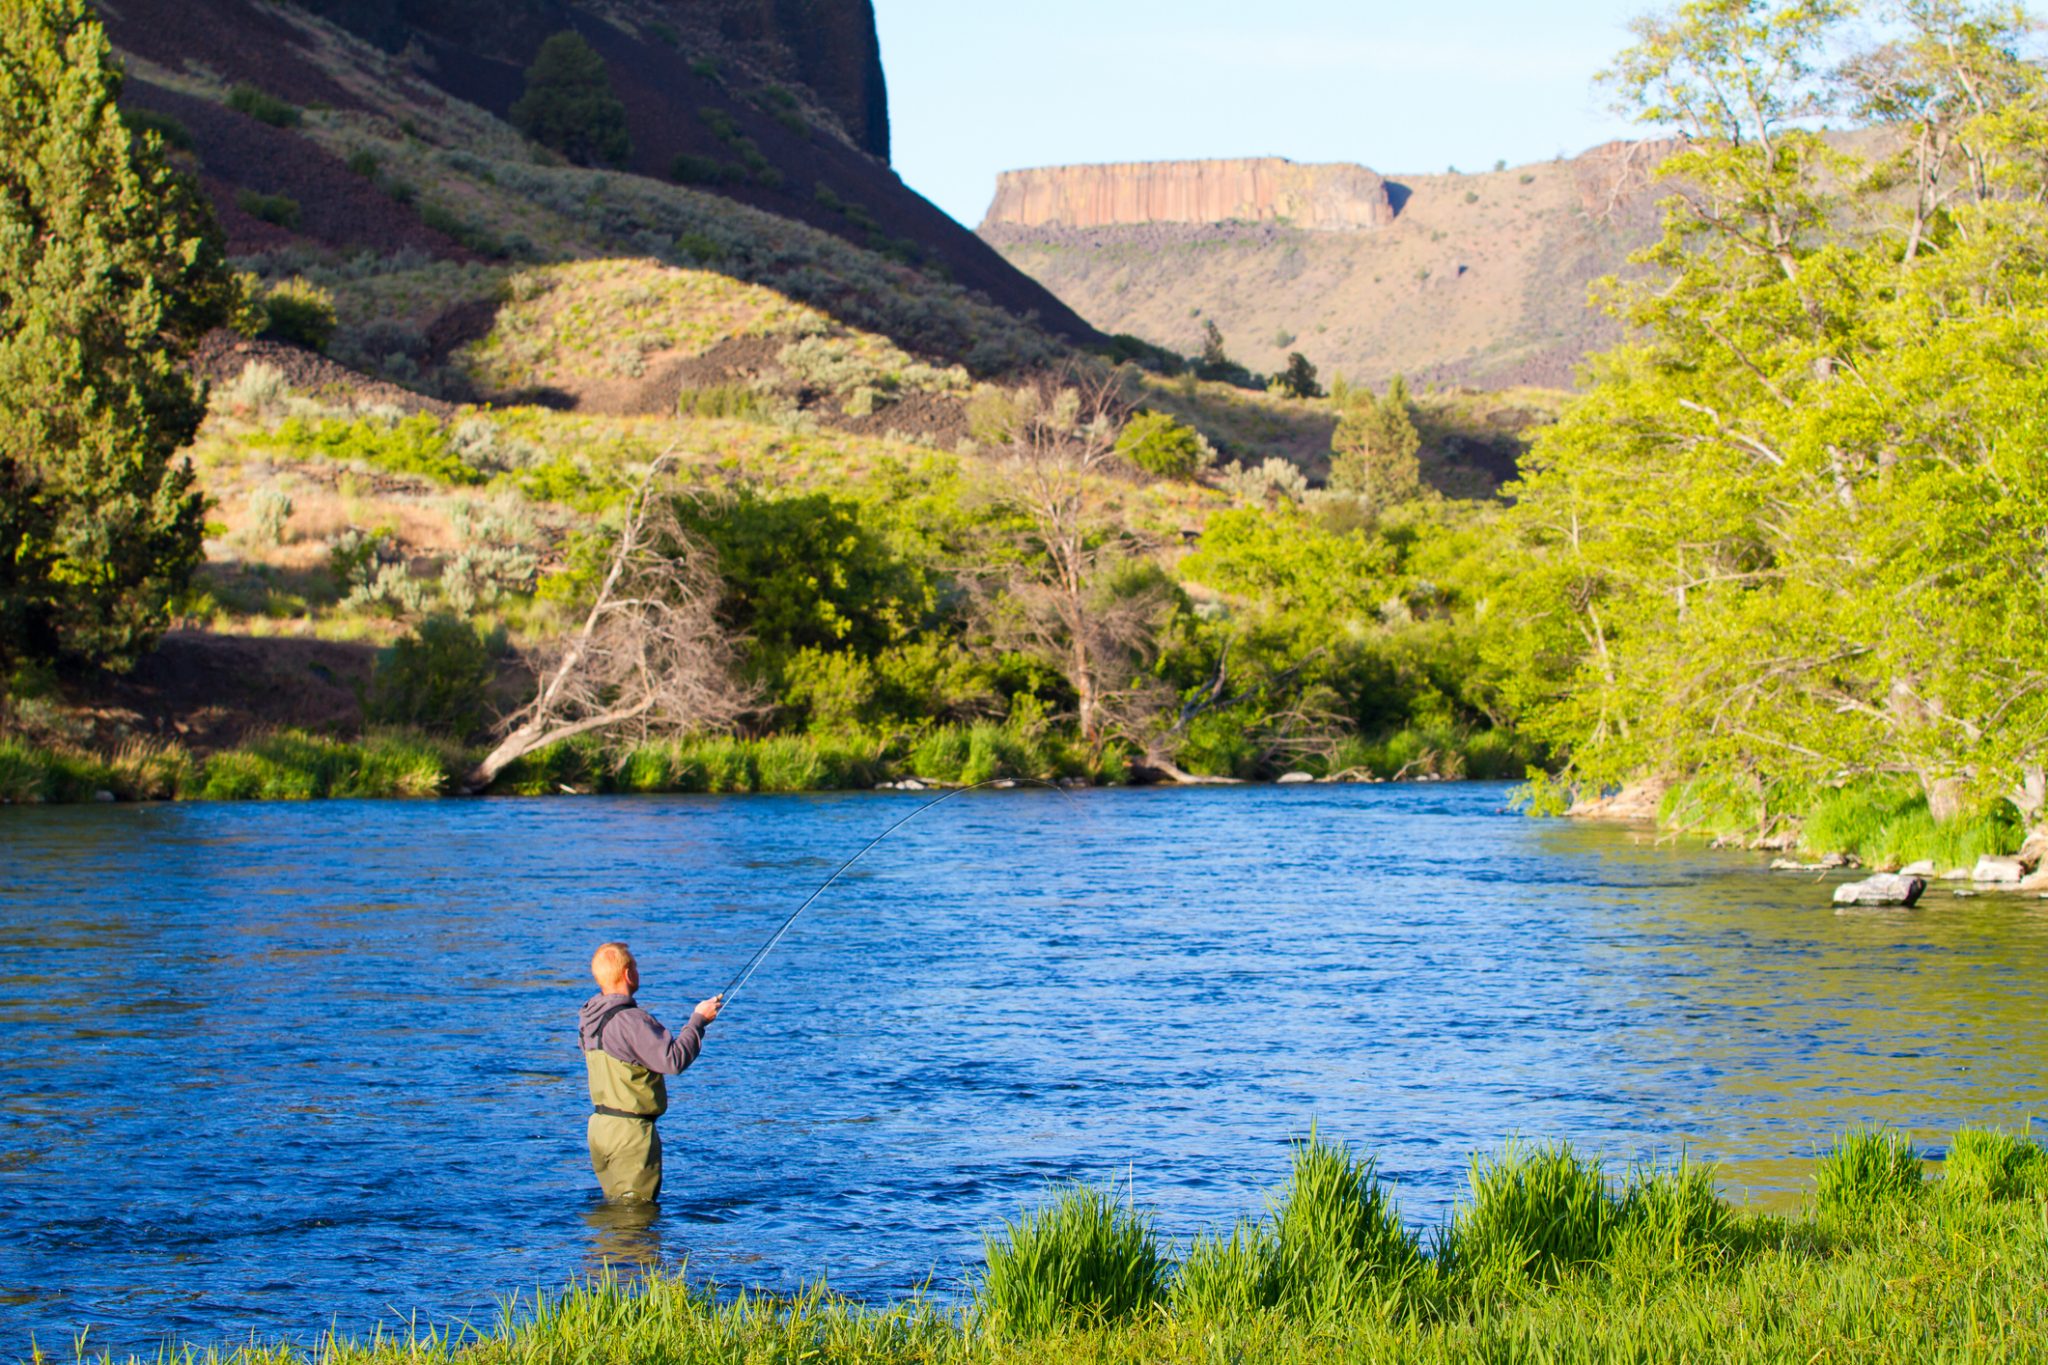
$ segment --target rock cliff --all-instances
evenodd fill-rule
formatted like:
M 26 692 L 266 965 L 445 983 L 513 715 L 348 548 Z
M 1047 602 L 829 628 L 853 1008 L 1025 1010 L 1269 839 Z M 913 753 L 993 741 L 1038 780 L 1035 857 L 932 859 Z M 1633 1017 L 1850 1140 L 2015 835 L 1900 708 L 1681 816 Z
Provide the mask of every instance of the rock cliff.
M 1357 231 L 1383 227 L 1395 220 L 1396 208 L 1385 180 L 1365 167 L 1349 163 L 1300 164 L 1279 157 L 1046 167 L 1002 173 L 983 227 L 1046 228 L 1095 228 L 1162 223 L 1187 224 L 1284 222 L 1310 231 Z

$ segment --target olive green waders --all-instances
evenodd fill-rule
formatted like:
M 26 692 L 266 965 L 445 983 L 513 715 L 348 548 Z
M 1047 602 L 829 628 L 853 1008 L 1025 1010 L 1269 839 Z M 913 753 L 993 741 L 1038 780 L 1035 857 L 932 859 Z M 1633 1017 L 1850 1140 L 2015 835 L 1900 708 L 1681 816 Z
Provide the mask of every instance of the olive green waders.
M 662 1185 L 662 1151 L 655 1120 L 667 1109 L 665 1077 L 646 1068 L 621 1060 L 594 1048 L 585 1054 L 593 1112 L 588 1123 L 588 1146 L 594 1170 L 608 1200 L 657 1200 Z
M 662 1147 L 654 1119 L 594 1113 L 588 1119 L 588 1147 L 595 1172 L 607 1200 L 658 1200 L 662 1183 Z

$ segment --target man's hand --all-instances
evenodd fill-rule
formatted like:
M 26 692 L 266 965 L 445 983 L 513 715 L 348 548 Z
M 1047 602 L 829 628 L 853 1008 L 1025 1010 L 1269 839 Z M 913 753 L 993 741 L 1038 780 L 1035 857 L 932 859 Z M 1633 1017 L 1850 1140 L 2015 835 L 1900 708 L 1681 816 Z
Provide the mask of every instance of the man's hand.
M 700 1002 L 695 1008 L 694 1014 L 707 1024 L 716 1020 L 722 1004 L 722 994 Z

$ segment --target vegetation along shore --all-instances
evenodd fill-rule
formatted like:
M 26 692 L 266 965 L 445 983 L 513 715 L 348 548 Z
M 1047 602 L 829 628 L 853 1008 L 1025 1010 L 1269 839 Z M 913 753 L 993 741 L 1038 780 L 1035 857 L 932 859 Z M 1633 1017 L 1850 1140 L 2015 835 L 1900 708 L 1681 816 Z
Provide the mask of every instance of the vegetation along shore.
M 621 68 L 571 33 L 550 37 L 508 112 L 424 94 L 401 61 L 314 7 L 279 11 L 304 87 L 350 94 L 308 106 L 157 49 L 173 31 L 139 26 L 121 55 L 83 0 L 62 0 L 9 20 L 9 166 L 37 164 L 44 228 L 11 246 L 0 374 L 8 386 L 0 623 L 0 800 L 592 790 L 776 790 L 1006 775 L 1119 781 L 1522 776 L 1539 813 L 1626 789 L 1658 789 L 1666 825 L 1752 845 L 1895 864 L 2017 854 L 2038 865 L 2044 844 L 2048 501 L 2039 447 L 2048 310 L 2042 68 L 2025 58 L 2025 13 L 1909 4 L 1871 31 L 1846 4 L 1772 12 L 1697 3 L 1642 24 L 1605 79 L 1653 135 L 1640 170 L 1661 196 L 1661 232 L 1598 292 L 1623 340 L 1591 358 L 1575 391 L 1414 389 L 1397 374 L 1327 375 L 1298 350 L 1270 377 L 1250 373 L 1211 322 L 1197 355 L 1092 331 L 1010 268 L 895 215 L 899 190 L 820 169 L 880 143 L 731 59 L 675 61 L 674 80 L 717 92 L 686 121 L 714 144 L 652 162 L 614 86 Z M 332 169 L 317 187 L 354 207 L 328 217 L 286 192 L 294 158 Z M 339 221 L 386 224 L 388 241 L 346 239 Z
M 1315 1137 L 1295 1145 L 1292 1174 L 1262 1215 L 1175 1249 L 1111 1189 L 1065 1188 L 993 1236 L 966 1306 L 863 1307 L 817 1289 L 792 1297 L 717 1294 L 663 1270 L 629 1282 L 607 1277 L 510 1306 L 496 1330 L 320 1341 L 308 1350 L 279 1345 L 193 1351 L 185 1358 L 238 1365 L 407 1361 L 665 1361 L 1020 1362 L 1283 1361 L 2040 1360 L 2048 1331 L 2048 1149 L 2005 1133 L 1964 1130 L 1949 1141 L 1940 1179 L 1926 1180 L 1922 1157 L 1895 1132 L 1851 1133 L 1815 1161 L 1816 1196 L 1793 1216 L 1733 1208 L 1716 1194 L 1711 1169 L 1687 1162 L 1610 1172 L 1564 1145 L 1520 1144 L 1473 1164 L 1469 1194 L 1447 1223 L 1421 1238 L 1407 1228 L 1372 1162 Z

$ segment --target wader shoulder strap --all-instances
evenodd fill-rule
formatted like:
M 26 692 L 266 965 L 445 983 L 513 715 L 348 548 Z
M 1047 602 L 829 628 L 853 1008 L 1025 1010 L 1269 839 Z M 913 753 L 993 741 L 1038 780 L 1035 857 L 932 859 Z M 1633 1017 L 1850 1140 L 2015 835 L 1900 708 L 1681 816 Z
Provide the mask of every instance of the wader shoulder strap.
M 599 1049 L 603 1050 L 603 1035 L 605 1027 L 621 1014 L 630 1009 L 637 1008 L 637 1001 L 629 1000 L 623 1003 L 611 1006 L 598 1017 L 593 1029 L 593 1038 Z

